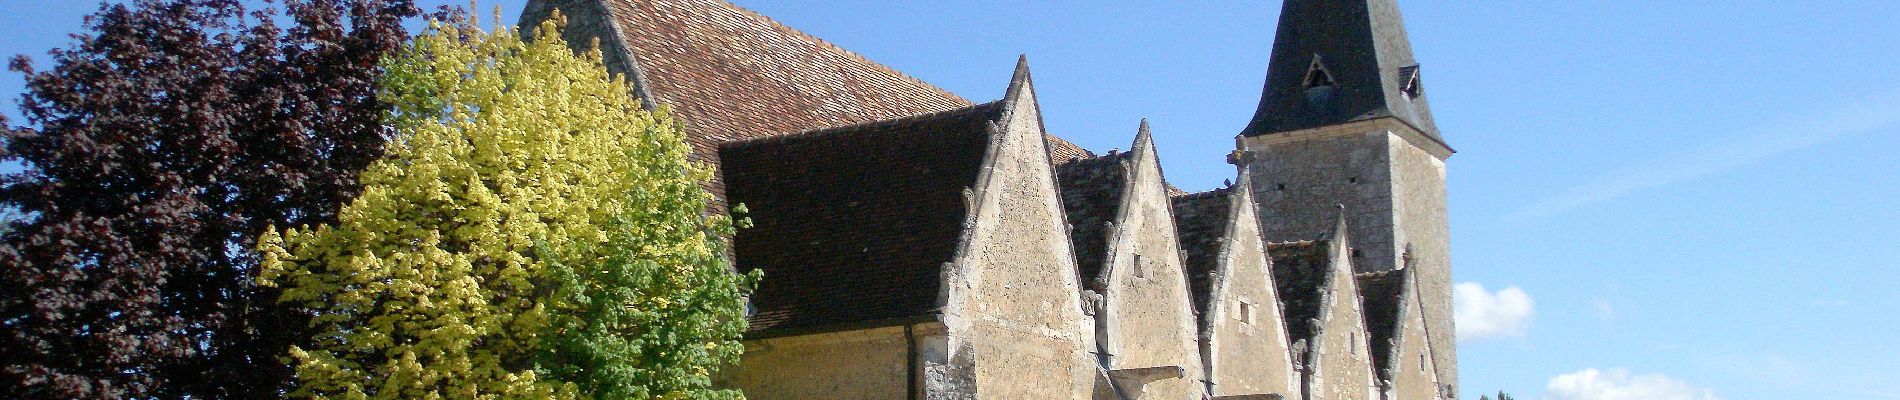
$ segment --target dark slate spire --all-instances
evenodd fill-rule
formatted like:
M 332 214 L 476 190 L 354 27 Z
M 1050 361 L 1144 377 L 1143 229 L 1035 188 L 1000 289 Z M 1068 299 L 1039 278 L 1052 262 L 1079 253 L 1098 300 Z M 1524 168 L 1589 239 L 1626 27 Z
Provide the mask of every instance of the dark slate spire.
M 1286 0 L 1283 5 L 1263 95 L 1255 115 L 1241 135 L 1248 136 L 1277 133 L 1389 116 L 1402 120 L 1434 139 L 1439 139 L 1418 77 L 1419 71 L 1395 0 Z

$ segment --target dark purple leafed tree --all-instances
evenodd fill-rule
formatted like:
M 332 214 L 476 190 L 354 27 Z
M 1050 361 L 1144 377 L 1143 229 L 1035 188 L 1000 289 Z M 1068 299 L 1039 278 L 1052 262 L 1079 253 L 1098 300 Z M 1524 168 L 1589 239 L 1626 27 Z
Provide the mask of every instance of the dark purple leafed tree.
M 16 216 L 0 234 L 0 398 L 43 399 L 201 398 L 279 398 L 292 373 L 282 360 L 292 339 L 304 337 L 304 320 L 253 282 L 258 263 L 253 240 L 268 226 L 312 225 L 333 220 L 340 205 L 358 193 L 357 173 L 380 155 L 386 135 L 381 119 L 386 107 L 376 99 L 377 61 L 407 39 L 401 23 L 418 12 L 409 0 L 283 0 L 280 12 L 247 10 L 236 0 L 140 0 L 102 6 L 69 48 L 51 51 L 52 70 L 35 72 L 22 56 L 10 68 L 26 75 L 27 91 L 19 102 L 26 126 L 6 129 L 0 162 L 21 164 L 25 170 L 0 176 L 0 204 Z

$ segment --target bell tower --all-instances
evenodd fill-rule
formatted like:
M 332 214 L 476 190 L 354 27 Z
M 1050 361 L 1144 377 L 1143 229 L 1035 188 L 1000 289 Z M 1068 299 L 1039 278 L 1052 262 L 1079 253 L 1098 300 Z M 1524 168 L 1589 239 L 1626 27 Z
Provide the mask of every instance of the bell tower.
M 1421 78 L 1395 0 L 1286 0 L 1282 9 L 1263 93 L 1255 115 L 1237 138 L 1239 149 L 1233 162 L 1248 165 L 1265 238 L 1271 242 L 1314 239 L 1332 229 L 1338 205 L 1344 205 L 1354 246 L 1350 254 L 1360 272 L 1415 268 L 1439 381 L 1451 386 L 1457 382 L 1444 161 L 1453 154 L 1434 124 Z

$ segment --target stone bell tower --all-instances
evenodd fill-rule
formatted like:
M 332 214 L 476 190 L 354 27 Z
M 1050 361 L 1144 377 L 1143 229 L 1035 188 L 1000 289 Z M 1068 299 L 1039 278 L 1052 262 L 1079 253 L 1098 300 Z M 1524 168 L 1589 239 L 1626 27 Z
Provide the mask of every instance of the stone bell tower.
M 1441 383 L 1448 386 L 1457 383 L 1444 161 L 1454 153 L 1435 127 L 1416 63 L 1395 0 L 1286 0 L 1282 9 L 1265 86 L 1256 114 L 1239 136 L 1235 162 L 1248 164 L 1265 239 L 1271 242 L 1313 239 L 1331 230 L 1338 204 L 1347 209 L 1354 264 L 1363 272 L 1415 267 L 1433 356 Z

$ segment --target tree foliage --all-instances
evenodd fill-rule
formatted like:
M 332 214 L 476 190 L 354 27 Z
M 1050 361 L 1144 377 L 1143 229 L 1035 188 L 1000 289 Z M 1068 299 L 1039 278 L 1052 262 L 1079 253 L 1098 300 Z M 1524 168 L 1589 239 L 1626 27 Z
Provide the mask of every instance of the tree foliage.
M 593 248 L 555 251 L 548 268 L 552 315 L 540 357 L 541 364 L 554 378 L 579 384 L 583 393 L 606 399 L 663 398 L 742 399 L 737 391 L 712 390 L 711 376 L 716 369 L 736 362 L 744 346 L 738 341 L 745 328 L 743 295 L 756 285 L 761 272 L 738 276 L 729 269 L 719 236 L 730 237 L 734 229 L 727 219 L 701 217 L 710 199 L 698 183 L 707 177 L 704 169 L 690 168 L 682 162 L 689 151 L 677 129 L 648 129 L 648 133 L 660 140 L 644 141 L 626 153 L 635 168 L 635 185 L 606 224 L 609 239 Z
M 276 295 L 256 286 L 255 238 L 268 226 L 313 224 L 333 220 L 338 206 L 358 193 L 357 173 L 380 155 L 386 133 L 381 122 L 385 107 L 374 95 L 379 60 L 408 38 L 400 22 L 417 12 L 408 0 L 283 0 L 282 11 L 247 11 L 237 0 L 141 0 L 102 5 L 69 48 L 51 51 L 52 69 L 36 72 L 22 55 L 10 67 L 25 75 L 27 91 L 19 103 L 27 126 L 7 129 L 0 161 L 22 165 L 24 170 L 0 177 L 0 206 L 20 213 L 0 238 L 0 384 L 0 398 L 276 398 L 291 374 L 279 359 L 290 335 L 304 324 L 266 299 Z
M 697 186 L 709 173 L 687 163 L 683 136 L 665 112 L 644 112 L 625 82 L 606 73 L 598 52 L 574 54 L 549 22 L 532 44 L 512 30 L 485 32 L 468 19 L 439 22 L 386 62 L 381 94 L 395 106 L 390 120 L 398 131 L 385 157 L 363 173 L 364 193 L 343 209 L 336 224 L 271 233 L 262 241 L 266 283 L 284 287 L 283 301 L 313 310 L 315 331 L 306 346 L 292 348 L 300 395 L 345 398 L 686 398 L 737 397 L 708 389 L 713 369 L 738 357 L 742 287 L 752 279 L 728 273 L 715 233 L 731 230 L 726 221 L 701 217 L 708 198 Z

